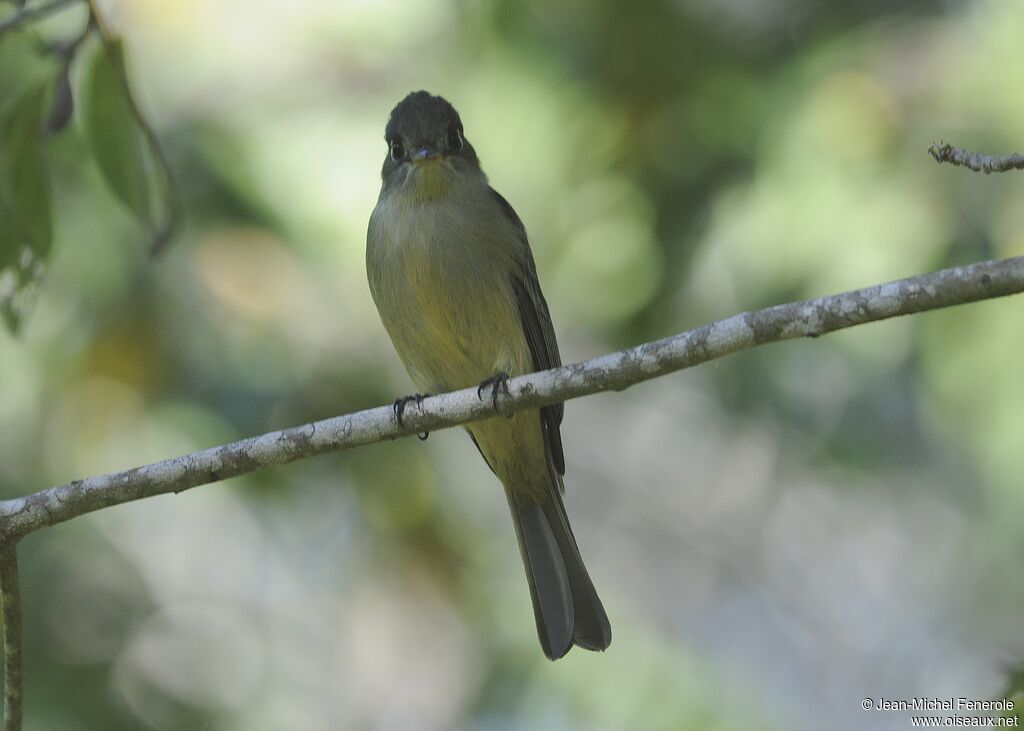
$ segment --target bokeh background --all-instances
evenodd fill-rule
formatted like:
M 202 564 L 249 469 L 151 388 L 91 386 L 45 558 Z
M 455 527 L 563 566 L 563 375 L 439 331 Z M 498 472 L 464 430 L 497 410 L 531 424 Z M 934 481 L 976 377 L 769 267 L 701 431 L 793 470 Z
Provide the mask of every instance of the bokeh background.
M 0 491 L 10 496 L 389 401 L 412 390 L 371 305 L 363 264 L 366 223 L 378 191 L 385 115 L 406 92 L 423 87 L 452 99 L 492 181 L 526 221 L 565 360 L 580 360 L 750 309 L 1024 251 L 1024 175 L 985 176 L 934 164 L 925 149 L 936 138 L 995 153 L 1024 147 L 1024 5 L 1004 0 L 945 2 L 774 0 L 485 0 L 110 1 L 109 22 L 125 36 L 134 88 L 168 150 L 186 212 L 181 233 L 161 258 L 147 256 L 144 233 L 103 184 L 74 127 L 51 143 L 57 210 L 55 254 L 36 309 L 18 339 L 0 332 Z M 499 486 L 461 431 L 363 448 L 94 514 L 31 536 L 21 544 L 26 619 L 27 729 L 337 730 L 342 729 L 907 729 L 907 714 L 861 710 L 862 698 L 997 697 L 1024 656 L 1024 327 L 1024 300 L 1006 299 L 859 328 L 817 340 L 766 346 L 619 393 L 571 401 L 566 411 L 567 503 L 583 553 L 612 620 L 615 641 L 604 655 L 576 651 L 554 665 L 541 656 L 513 531 Z M 42 26 L 58 36 L 77 24 L 72 10 Z

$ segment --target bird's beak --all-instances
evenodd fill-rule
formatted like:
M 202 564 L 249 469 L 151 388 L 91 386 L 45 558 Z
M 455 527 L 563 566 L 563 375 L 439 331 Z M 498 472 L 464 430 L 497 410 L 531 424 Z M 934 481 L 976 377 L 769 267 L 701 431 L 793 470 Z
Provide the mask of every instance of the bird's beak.
M 412 161 L 416 164 L 422 164 L 426 162 L 436 160 L 441 158 L 440 152 L 432 148 L 424 147 L 414 151 L 411 156 Z

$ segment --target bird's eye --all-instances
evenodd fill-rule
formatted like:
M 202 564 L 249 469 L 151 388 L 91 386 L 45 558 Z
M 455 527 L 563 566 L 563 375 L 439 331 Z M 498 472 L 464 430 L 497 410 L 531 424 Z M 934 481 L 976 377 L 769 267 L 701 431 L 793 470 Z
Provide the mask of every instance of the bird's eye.
M 453 151 L 460 151 L 463 147 L 463 138 L 459 127 L 454 126 L 449 129 L 447 137 L 448 148 Z
M 390 146 L 390 153 L 393 160 L 400 161 L 405 157 L 405 150 L 401 141 L 397 139 L 391 141 Z

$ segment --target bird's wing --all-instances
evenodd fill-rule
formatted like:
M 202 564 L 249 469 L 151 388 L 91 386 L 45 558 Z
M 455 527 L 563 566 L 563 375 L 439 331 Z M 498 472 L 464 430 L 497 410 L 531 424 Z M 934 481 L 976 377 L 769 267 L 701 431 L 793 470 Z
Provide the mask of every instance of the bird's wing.
M 526 341 L 529 347 L 535 371 L 541 371 L 560 366 L 561 362 L 556 339 L 547 304 L 541 290 L 534 261 L 524 226 L 515 211 L 505 198 L 492 189 L 495 199 L 518 233 L 522 247 L 516 259 L 518 265 L 510 278 L 516 298 L 521 322 Z M 564 457 L 559 428 L 564 414 L 564 405 L 559 403 L 540 409 L 546 444 L 553 464 L 560 476 L 565 472 Z

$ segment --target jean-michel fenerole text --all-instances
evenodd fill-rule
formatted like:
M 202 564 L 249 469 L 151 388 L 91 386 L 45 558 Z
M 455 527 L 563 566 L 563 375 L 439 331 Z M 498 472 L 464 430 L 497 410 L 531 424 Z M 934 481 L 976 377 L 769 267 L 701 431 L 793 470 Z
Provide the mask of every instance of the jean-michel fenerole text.
M 1012 699 L 984 700 L 978 700 L 966 698 L 938 698 L 918 697 L 907 699 L 892 699 L 879 697 L 875 704 L 875 710 L 928 711 L 936 710 L 957 711 L 1006 711 L 1014 709 L 1014 703 Z

